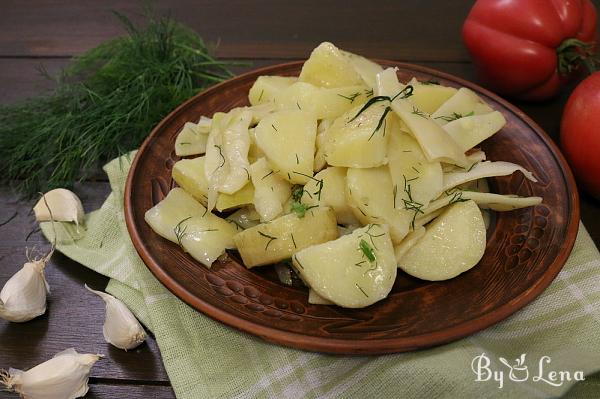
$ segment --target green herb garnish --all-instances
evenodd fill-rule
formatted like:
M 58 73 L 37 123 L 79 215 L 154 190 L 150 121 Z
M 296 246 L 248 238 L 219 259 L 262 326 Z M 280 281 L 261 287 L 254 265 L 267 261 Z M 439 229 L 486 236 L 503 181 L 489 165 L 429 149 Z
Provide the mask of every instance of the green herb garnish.
M 376 258 L 375 255 L 374 250 L 371 246 L 366 240 L 362 239 L 361 239 L 359 243 L 359 247 L 362 252 L 367 258 L 370 262 L 374 262 Z
M 306 204 L 304 204 L 300 202 L 292 202 L 291 207 L 291 211 L 295 213 L 299 218 L 303 218 L 308 210 L 318 207 L 318 205 L 314 205 L 310 206 Z
M 182 224 L 186 221 L 192 218 L 191 217 L 191 216 L 181 220 L 181 221 L 177 223 L 173 230 L 179 245 L 182 246 L 182 240 L 186 234 L 187 226 L 188 225 L 186 225 L 182 227 Z
M 149 17 L 145 27 L 137 28 L 128 18 L 116 13 L 129 35 L 108 41 L 76 58 L 56 80 L 56 88 L 45 96 L 28 100 L 19 104 L 0 107 L 0 159 L 4 160 L 0 180 L 3 184 L 10 182 L 21 192 L 28 195 L 58 187 L 68 187 L 94 173 L 99 164 L 138 147 L 155 125 L 179 104 L 206 88 L 232 76 L 227 67 L 236 63 L 220 61 L 211 56 L 209 49 L 196 33 L 171 19 Z
M 273 241 L 277 239 L 277 237 L 271 236 L 259 231 L 258 233 L 262 236 L 268 239 L 268 241 L 265 246 L 265 251 L 266 251 L 268 247 L 271 243 Z

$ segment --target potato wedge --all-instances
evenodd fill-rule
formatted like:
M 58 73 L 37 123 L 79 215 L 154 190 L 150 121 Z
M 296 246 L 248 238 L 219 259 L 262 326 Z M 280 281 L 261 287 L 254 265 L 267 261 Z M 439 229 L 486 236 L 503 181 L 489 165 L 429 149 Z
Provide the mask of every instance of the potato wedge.
M 270 166 L 279 176 L 293 184 L 304 184 L 312 177 L 313 173 L 317 121 L 310 113 L 298 110 L 286 110 L 267 115 L 255 128 L 256 143 L 258 147 L 264 154 Z
M 454 139 L 465 152 L 501 130 L 506 123 L 506 120 L 500 112 L 495 111 L 489 113 L 464 117 L 455 120 L 448 123 L 443 126 L 444 130 Z
M 371 223 L 382 223 L 388 225 L 392 241 L 396 244 L 400 243 L 407 233 L 414 215 L 412 211 L 395 207 L 395 203 L 398 199 L 395 194 L 389 170 L 386 165 L 381 167 L 364 169 L 349 168 L 346 175 L 347 187 L 346 193 L 348 203 L 352 209 L 357 219 L 364 224 Z
M 271 220 L 282 214 L 284 210 L 283 206 L 291 196 L 291 187 L 290 183 L 283 179 L 270 168 L 265 158 L 260 158 L 250 166 L 250 173 L 254 190 L 254 198 L 253 202 L 257 212 L 260 213 L 261 221 L 266 222 Z
M 285 215 L 273 220 L 242 231 L 235 235 L 234 240 L 245 266 L 249 268 L 278 262 L 289 258 L 298 251 L 309 246 L 326 242 L 337 238 L 337 225 L 334 212 L 329 208 L 315 208 L 307 211 L 302 219 L 293 213 Z
M 407 273 L 422 280 L 437 281 L 450 279 L 470 269 L 477 264 L 484 254 L 486 243 L 486 230 L 480 209 L 472 200 L 453 204 L 427 227 L 424 235 L 399 260 L 398 266 Z
M 296 77 L 268 76 L 259 76 L 251 88 L 248 95 L 250 104 L 254 106 L 271 102 L 274 102 L 275 99 L 281 92 L 294 83 L 299 79 Z
M 365 168 L 375 167 L 385 164 L 387 151 L 388 135 L 386 134 L 388 117 L 379 123 L 386 109 L 387 104 L 376 103 L 357 116 L 362 106 L 355 107 L 334 121 L 333 125 L 325 132 L 323 148 L 324 157 L 329 165 L 342 167 Z
M 386 297 L 391 290 L 395 280 L 397 268 L 392 243 L 387 229 L 381 225 L 368 225 L 338 239 L 334 241 L 309 247 L 298 252 L 292 257 L 293 265 L 304 281 L 321 297 L 343 307 L 352 308 L 360 308 L 368 306 Z
M 326 87 L 335 87 L 361 85 L 363 81 L 361 77 L 356 71 L 346 56 L 335 46 L 328 42 L 323 42 L 313 50 L 309 58 L 304 64 L 298 81 L 310 83 L 317 86 Z
M 475 115 L 489 113 L 493 111 L 493 109 L 483 102 L 479 96 L 470 89 L 464 87 L 459 89 L 456 93 L 440 106 L 435 112 L 431 114 L 431 118 L 440 125 L 444 125 L 449 122 L 465 116 L 475 114 Z
M 206 145 L 208 137 L 208 133 L 200 130 L 197 124 L 187 122 L 177 136 L 175 144 L 175 152 L 177 156 L 186 156 L 202 154 L 206 151 Z
M 172 174 L 173 178 L 177 183 L 181 187 L 198 201 L 205 206 L 207 205 L 208 183 L 206 180 L 204 169 L 205 157 L 198 157 L 191 159 L 183 159 L 175 163 L 173 167 Z M 233 194 L 219 193 L 217 197 L 216 208 L 219 211 L 231 210 L 252 203 L 254 196 L 254 188 L 250 181 L 244 187 Z
M 432 83 L 418 82 L 414 77 L 408 84 L 413 86 L 413 94 L 409 99 L 417 108 L 429 114 L 433 113 L 445 102 L 457 92 L 457 89 L 452 87 L 443 86 L 439 84 Z
M 213 262 L 229 248 L 236 248 L 232 238 L 238 230 L 235 224 L 226 221 L 207 211 L 205 207 L 195 200 L 181 188 L 173 188 L 165 199 L 146 212 L 145 217 L 146 221 L 156 233 L 169 240 L 178 244 L 195 259 L 210 269 Z
M 339 224 L 350 225 L 358 224 L 358 221 L 354 215 L 352 209 L 348 204 L 346 198 L 346 169 L 338 167 L 328 167 L 315 175 L 304 187 L 301 202 L 311 206 L 317 205 L 331 207 L 334 211 Z

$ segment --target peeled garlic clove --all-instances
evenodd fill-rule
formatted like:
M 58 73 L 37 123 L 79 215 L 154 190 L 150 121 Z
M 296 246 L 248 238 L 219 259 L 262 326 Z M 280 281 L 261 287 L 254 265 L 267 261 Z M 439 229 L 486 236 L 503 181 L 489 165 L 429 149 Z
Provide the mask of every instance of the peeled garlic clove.
M 118 348 L 126 350 L 132 349 L 140 345 L 146 338 L 146 333 L 141 325 L 132 313 L 123 302 L 109 294 L 91 289 L 85 284 L 86 289 L 100 296 L 106 304 L 106 315 L 103 330 L 104 337 L 107 342 Z
M 43 259 L 25 263 L 22 269 L 20 270 L 8 280 L 0 292 L 0 318 L 13 322 L 25 322 L 30 320 L 45 313 L 46 309 L 46 294 L 49 293 L 49 286 L 45 278 L 44 270 L 48 257 L 43 258 Z
M 84 210 L 80 199 L 70 190 L 60 188 L 49 191 L 41 198 L 33 208 L 37 221 L 41 222 L 45 221 L 74 222 L 78 225 L 84 220 Z
M 84 396 L 87 392 L 89 375 L 92 367 L 102 356 L 97 354 L 80 354 L 71 348 L 56 354 L 53 358 L 26 371 L 10 369 L 8 373 L 0 373 L 1 383 L 7 388 L 20 394 L 22 398 L 35 399 L 70 399 Z

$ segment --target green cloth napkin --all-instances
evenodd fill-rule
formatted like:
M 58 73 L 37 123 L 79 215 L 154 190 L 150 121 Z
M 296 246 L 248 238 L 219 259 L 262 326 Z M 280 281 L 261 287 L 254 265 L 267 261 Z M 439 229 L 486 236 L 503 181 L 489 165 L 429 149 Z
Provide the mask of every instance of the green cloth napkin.
M 364 357 L 324 355 L 281 347 L 228 327 L 194 310 L 173 295 L 154 278 L 135 251 L 126 229 L 123 211 L 123 189 L 131 157 L 122 157 L 104 166 L 113 190 L 102 207 L 86 216 L 86 228 L 78 231 L 71 224 L 56 225 L 57 249 L 74 260 L 111 278 L 107 291 L 124 301 L 155 336 L 169 377 L 178 398 L 346 398 L 446 398 L 555 397 L 565 395 L 571 397 L 600 398 L 600 377 L 591 375 L 600 369 L 600 255 L 582 224 L 574 249 L 564 268 L 548 289 L 531 304 L 504 321 L 468 338 L 440 347 L 403 354 Z M 544 365 L 544 374 L 551 370 L 573 372 L 580 370 L 586 375 L 583 382 L 565 381 L 560 387 L 532 379 L 537 375 L 539 361 L 544 356 L 551 356 L 551 363 Z M 497 380 L 477 381 L 472 368 L 472 360 L 483 353 L 490 359 L 489 371 L 504 371 L 504 382 L 501 389 Z M 525 363 L 529 368 L 529 380 L 515 383 L 509 379 L 509 370 L 499 359 L 504 357 L 512 365 L 525 352 Z M 42 227 L 47 238 L 52 242 L 53 230 L 46 222 Z M 522 378 L 523 370 L 514 370 L 515 378 Z

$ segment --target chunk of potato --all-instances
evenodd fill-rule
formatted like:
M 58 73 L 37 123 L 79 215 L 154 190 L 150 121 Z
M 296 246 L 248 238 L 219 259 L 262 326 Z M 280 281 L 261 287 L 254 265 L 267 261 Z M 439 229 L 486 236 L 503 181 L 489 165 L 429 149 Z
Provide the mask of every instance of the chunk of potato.
M 387 160 L 386 156 L 387 152 L 388 137 L 386 133 L 388 116 L 379 124 L 387 105 L 380 102 L 372 105 L 357 116 L 362 106 L 355 107 L 334 121 L 333 125 L 325 133 L 325 142 L 323 148 L 324 156 L 328 164 L 334 166 L 360 168 L 376 167 L 385 164 Z
M 414 216 L 412 212 L 395 206 L 396 197 L 389 170 L 386 165 L 381 167 L 364 169 L 353 168 L 347 169 L 347 189 L 346 193 L 348 202 L 358 220 L 364 224 L 371 223 L 383 223 L 388 225 L 393 242 L 399 244 L 408 232 L 410 224 Z
M 433 113 L 445 102 L 457 92 L 457 89 L 452 87 L 443 86 L 439 84 L 428 84 L 419 82 L 414 78 L 407 84 L 413 85 L 413 95 L 409 99 L 417 108 L 429 114 Z
M 304 281 L 321 297 L 343 307 L 352 308 L 360 308 L 368 306 L 386 297 L 391 290 L 395 280 L 397 270 L 393 247 L 387 229 L 381 225 L 369 225 L 355 231 L 351 234 L 343 236 L 334 241 L 309 247 L 298 252 L 292 257 L 293 265 Z
M 450 279 L 470 269 L 477 264 L 484 254 L 486 243 L 486 231 L 480 208 L 471 200 L 464 202 L 458 202 L 452 205 L 426 228 L 426 232 L 415 245 L 411 247 L 399 261 L 398 266 L 407 273 L 422 280 L 437 281 Z
M 416 226 L 414 230 L 408 233 L 406 237 L 402 241 L 400 244 L 394 246 L 395 258 L 398 263 L 402 258 L 408 251 L 411 248 L 417 243 L 420 238 L 424 236 L 426 229 L 422 226 Z
M 337 225 L 334 212 L 329 208 L 315 208 L 307 211 L 304 216 L 300 218 L 294 213 L 288 214 L 275 219 L 268 223 L 264 223 L 240 232 L 233 237 L 244 263 L 247 268 L 269 264 L 288 259 L 296 252 L 309 246 L 326 242 L 337 238 Z
M 461 147 L 465 151 L 472 148 L 501 130 L 506 123 L 506 119 L 499 111 L 489 113 L 459 118 L 444 125 L 443 128 Z
M 253 203 L 263 222 L 270 221 L 283 213 L 283 206 L 291 196 L 291 187 L 290 183 L 283 179 L 270 168 L 265 158 L 260 158 L 250 166 L 250 173 L 253 185 L 255 189 Z
M 272 170 L 284 179 L 294 184 L 304 184 L 311 178 L 313 173 L 317 121 L 310 113 L 298 110 L 286 110 L 271 114 L 262 119 L 255 129 L 256 143 L 267 159 Z
M 280 109 L 295 109 L 310 112 L 318 119 L 331 119 L 336 118 L 355 106 L 365 103 L 371 93 L 366 86 L 347 86 L 332 88 L 326 88 L 320 87 L 304 82 L 298 82 L 291 85 L 280 93 L 276 98 L 275 102 Z
M 208 183 L 206 180 L 204 169 L 205 157 L 198 157 L 191 159 L 183 159 L 175 163 L 173 167 L 172 174 L 173 178 L 177 183 L 181 187 L 198 201 L 205 206 L 207 205 Z M 252 184 L 249 182 L 234 194 L 219 193 L 217 197 L 216 208 L 219 211 L 231 210 L 252 203 L 254 196 L 254 189 Z
M 356 54 L 341 50 L 341 53 L 346 56 L 350 63 L 353 67 L 356 72 L 360 75 L 362 79 L 367 85 L 370 89 L 374 89 L 376 86 L 376 75 L 384 69 L 380 65 L 361 56 Z
M 395 207 L 401 209 L 408 207 L 427 207 L 430 201 L 436 198 L 441 191 L 443 183 L 443 172 L 439 162 L 431 162 L 427 160 L 416 140 L 408 134 L 401 131 L 397 131 L 390 135 L 388 154 L 389 161 L 388 165 L 391 175 L 392 183 L 396 192 Z
M 265 104 L 266 103 L 273 102 L 276 97 L 285 89 L 292 84 L 296 82 L 299 79 L 295 77 L 269 76 L 259 76 L 249 91 L 249 101 L 251 105 Z
M 338 167 L 328 167 L 315 175 L 304 187 L 301 202 L 311 206 L 318 205 L 331 207 L 334 211 L 339 224 L 350 225 L 358 224 L 358 221 L 354 215 L 352 209 L 348 204 L 346 198 L 346 169 Z
M 335 87 L 361 85 L 362 79 L 348 59 L 337 47 L 328 42 L 323 42 L 313 50 L 309 58 L 304 64 L 298 80 L 323 87 Z
M 185 156 L 203 154 L 206 150 L 206 145 L 208 137 L 208 133 L 200 131 L 197 125 L 188 121 L 177 136 L 175 144 L 175 152 L 177 156 Z
M 213 262 L 229 248 L 236 248 L 232 237 L 238 232 L 235 224 L 226 221 L 207 211 L 205 207 L 195 200 L 181 188 L 173 188 L 165 199 L 146 212 L 145 220 L 156 233 L 169 240 L 178 244 L 195 259 L 205 266 L 210 268 Z
M 431 118 L 440 125 L 444 125 L 449 122 L 458 118 L 466 116 L 470 114 L 480 114 L 489 113 L 493 111 L 488 105 L 484 103 L 478 95 L 468 88 L 462 87 L 456 93 L 440 106 L 435 112 L 431 114 Z

